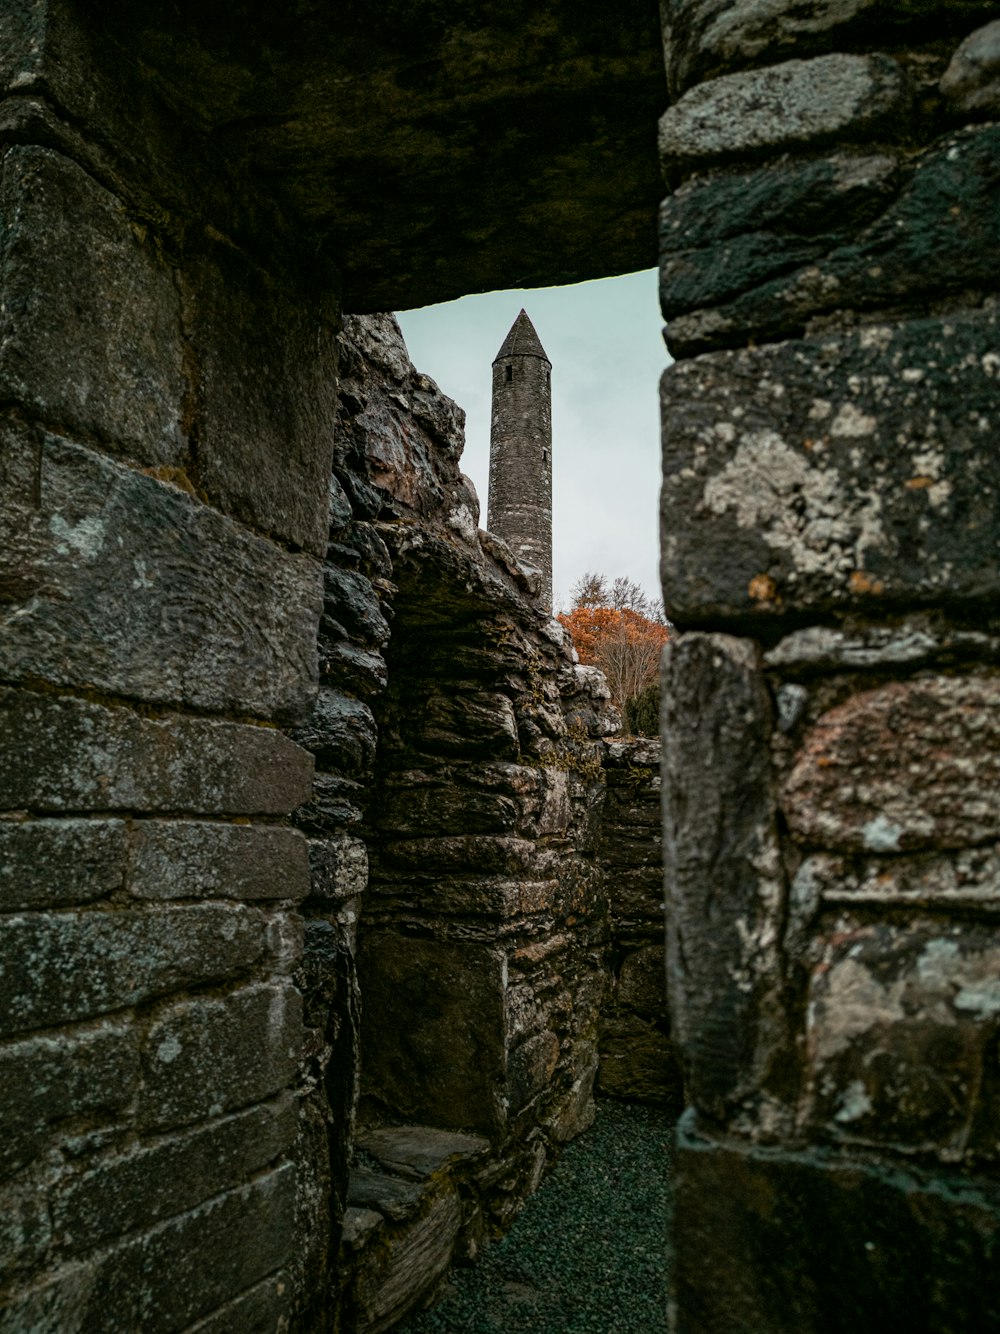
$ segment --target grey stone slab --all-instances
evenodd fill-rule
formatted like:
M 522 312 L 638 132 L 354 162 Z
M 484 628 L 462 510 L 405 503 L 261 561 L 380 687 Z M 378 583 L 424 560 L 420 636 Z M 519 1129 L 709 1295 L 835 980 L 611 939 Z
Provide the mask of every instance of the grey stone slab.
M 299 289 L 270 275 L 228 241 L 221 239 L 184 266 L 185 329 L 198 369 L 198 421 L 197 482 L 212 503 L 261 532 L 279 537 L 321 558 L 326 550 L 329 520 L 328 490 L 336 406 L 336 343 L 334 326 L 317 290 Z
M 69 1254 L 89 1249 L 106 1240 L 153 1225 L 161 1219 L 181 1213 L 226 1190 L 237 1187 L 286 1152 L 296 1132 L 296 1109 L 290 1098 L 258 1107 L 128 1153 L 108 1156 L 57 1187 L 52 1203 L 53 1224 L 61 1245 Z
M 356 1208 L 371 1209 L 389 1220 L 399 1223 L 411 1218 L 420 1208 L 424 1195 L 423 1187 L 415 1182 L 403 1180 L 396 1176 L 363 1167 L 355 1167 L 351 1171 L 348 1181 L 347 1198 L 350 1205 Z
M 302 714 L 313 698 L 317 673 L 316 634 L 320 612 L 320 565 L 305 555 L 293 555 L 243 529 L 182 490 L 49 433 L 36 437 L 8 422 L 0 461 L 3 501 L 0 554 L 5 566 L 0 669 L 8 679 L 40 675 L 53 683 L 88 687 L 158 703 L 179 703 L 212 710 L 290 719 Z
M 291 986 L 251 986 L 221 998 L 207 997 L 181 1001 L 161 1014 L 149 1029 L 142 1057 L 143 1083 L 137 1114 L 138 1124 L 147 1129 L 162 1129 L 191 1123 L 268 1098 L 290 1086 L 302 1055 L 302 998 Z
M 916 320 L 736 352 L 712 354 L 670 367 L 663 379 L 664 482 L 661 499 L 662 571 L 667 608 L 682 625 L 773 623 L 792 612 L 862 611 L 866 614 L 936 605 L 977 607 L 1000 588 L 1000 551 L 994 538 L 1000 521 L 1000 473 L 991 443 L 997 422 L 997 314 L 978 312 L 948 318 Z
M 688 634 L 669 644 L 665 654 L 663 734 L 664 867 L 667 907 L 667 974 L 671 1023 L 684 1069 L 687 1098 L 714 1118 L 727 1117 L 739 1103 L 757 1100 L 784 1042 L 777 932 L 784 908 L 785 890 L 769 765 L 771 706 L 753 643 L 718 635 Z
M 791 60 L 764 68 L 725 75 L 694 87 L 669 108 L 660 119 L 659 144 L 662 164 L 667 171 L 706 166 L 713 162 L 827 143 L 834 138 L 840 141 L 866 141 L 886 127 L 905 110 L 909 94 L 900 65 L 885 56 L 836 53 L 807 60 Z
M 993 677 L 927 676 L 858 693 L 819 717 L 804 736 L 781 794 L 782 808 L 793 835 L 804 844 L 841 852 L 893 853 L 975 846 L 1000 839 L 1000 681 Z
M 920 154 L 899 159 L 842 155 L 810 161 L 780 161 L 752 172 L 697 178 L 665 201 L 661 211 L 661 302 L 669 323 L 668 342 L 675 355 L 687 355 L 714 347 L 798 334 L 820 315 L 835 310 L 879 310 L 993 290 L 995 274 L 989 258 L 1000 241 L 995 199 L 999 128 L 987 125 L 947 135 Z
M 185 811 L 216 814 L 283 814 L 310 797 L 312 758 L 276 729 L 172 715 L 154 721 L 124 708 L 112 708 L 69 697 L 0 688 L 0 750 L 13 760 L 0 768 L 0 805 L 49 811 L 86 809 L 140 811 Z
M 223 898 L 249 900 L 302 900 L 309 892 L 308 846 L 302 833 L 286 827 L 225 824 L 206 821 L 168 821 L 140 820 L 132 823 L 129 891 L 137 897 L 155 899 L 200 898 Z
M 363 1132 L 357 1139 L 358 1146 L 388 1169 L 418 1179 L 432 1176 L 448 1164 L 476 1157 L 489 1150 L 489 1141 L 479 1136 L 460 1134 L 426 1126 L 387 1126 Z
M 106 897 L 123 887 L 125 879 L 126 849 L 126 826 L 123 821 L 68 819 L 64 820 L 0 820 L 0 911 L 40 908 L 88 902 Z
M 880 43 L 906 45 L 927 21 L 928 5 L 910 0 L 817 0 L 805 6 L 798 0 L 665 0 L 661 7 L 668 79 L 675 96 L 701 78 L 791 56 L 819 54 L 834 48 L 845 50 L 872 39 L 872 24 L 876 22 Z M 958 27 L 992 11 L 990 0 L 937 0 L 930 10 L 939 22 L 947 20 Z
M 902 618 L 890 625 L 862 625 L 845 628 L 829 626 L 812 626 L 793 631 L 764 653 L 766 667 L 783 672 L 806 673 L 854 670 L 876 667 L 915 667 L 937 663 L 950 665 L 959 661 L 1000 662 L 1000 627 L 993 624 L 985 630 L 971 630 L 957 627 L 928 616 L 916 615 Z
M 11 915 L 3 923 L 5 955 L 0 971 L 3 1004 L 0 1008 L 0 1034 L 6 1035 L 83 1019 L 131 1006 L 175 990 L 220 981 L 245 971 L 261 958 L 264 947 L 264 920 L 258 912 L 235 906 L 198 905 L 187 908 L 152 911 L 93 910 L 77 913 Z
M 382 1214 L 372 1209 L 359 1206 L 349 1206 L 344 1212 L 341 1239 L 341 1245 L 347 1252 L 355 1252 L 363 1249 L 385 1223 Z
M 189 450 L 181 418 L 185 393 L 179 299 L 170 267 L 140 226 L 131 222 L 121 201 L 92 179 L 74 162 L 46 148 L 17 146 L 7 149 L 0 174 L 0 210 L 5 222 L 0 253 L 0 283 L 4 292 L 0 323 L 0 395 L 5 403 L 17 402 L 59 431 L 77 433 L 143 465 L 182 468 Z

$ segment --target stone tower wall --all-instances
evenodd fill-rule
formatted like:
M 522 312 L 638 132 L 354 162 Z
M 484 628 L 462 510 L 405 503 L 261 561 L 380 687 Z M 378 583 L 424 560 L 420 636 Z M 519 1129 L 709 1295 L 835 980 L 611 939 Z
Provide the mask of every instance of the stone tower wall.
M 493 363 L 493 380 L 488 514 L 488 529 L 508 544 L 519 562 L 537 569 L 542 575 L 540 598 L 545 608 L 552 606 L 552 448 L 550 364 L 543 356 L 514 354 L 500 357 Z

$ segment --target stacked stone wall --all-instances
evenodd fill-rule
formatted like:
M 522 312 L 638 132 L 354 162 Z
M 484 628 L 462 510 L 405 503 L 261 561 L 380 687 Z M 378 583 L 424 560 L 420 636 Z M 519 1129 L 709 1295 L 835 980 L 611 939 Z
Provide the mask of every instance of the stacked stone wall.
M 98 23 L 81 26 L 72 4 L 12 6 L 0 42 L 4 105 L 0 136 L 0 283 L 0 432 L 0 904 L 4 944 L 0 1093 L 4 1127 L 0 1211 L 0 1322 L 6 1330 L 278 1328 L 291 1312 L 304 1198 L 292 1157 L 302 1122 L 302 997 L 292 981 L 302 947 L 298 905 L 309 889 L 306 840 L 286 818 L 310 793 L 313 759 L 277 728 L 302 715 L 314 694 L 330 459 L 335 303 L 316 294 L 330 276 L 301 252 L 192 127 L 185 127 Z
M 996 229 L 996 26 L 986 5 L 881 6 L 877 25 L 865 5 L 731 6 L 665 5 L 667 68 L 676 100 L 660 124 L 669 193 L 661 212 L 661 294 L 676 365 L 663 376 L 663 575 L 667 609 L 688 632 L 668 649 L 663 752 L 671 1007 L 690 1106 L 679 1133 L 674 1329 L 869 1329 L 887 1320 L 935 1330 L 988 1327 L 998 1319 L 986 1234 L 996 1228 L 998 1193 L 994 1114 L 997 786 L 995 782 L 998 476 L 990 441 L 997 428 Z
M 661 749 L 659 739 L 627 738 L 607 740 L 602 759 L 607 788 L 602 818 L 600 862 L 610 917 L 608 987 L 602 1012 L 598 1090 L 610 1096 L 680 1108 L 682 1101 L 679 1074 L 671 1044 L 667 1006 L 664 946 L 663 859 L 661 837 Z

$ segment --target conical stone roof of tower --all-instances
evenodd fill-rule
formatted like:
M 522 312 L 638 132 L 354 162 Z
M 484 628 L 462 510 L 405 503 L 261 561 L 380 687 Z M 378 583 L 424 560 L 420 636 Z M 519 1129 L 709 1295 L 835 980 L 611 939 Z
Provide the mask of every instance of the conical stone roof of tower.
M 530 319 L 522 308 L 495 358 L 494 363 L 502 358 L 512 356 L 534 356 L 550 362 L 541 344 L 536 331 Z

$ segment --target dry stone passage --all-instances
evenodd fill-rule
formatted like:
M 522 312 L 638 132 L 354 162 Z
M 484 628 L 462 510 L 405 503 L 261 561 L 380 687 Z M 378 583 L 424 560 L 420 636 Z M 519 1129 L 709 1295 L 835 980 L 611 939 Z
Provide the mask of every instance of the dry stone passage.
M 329 1124 L 329 1190 L 343 1228 L 330 1302 L 345 1333 L 386 1330 L 432 1293 L 453 1261 L 470 1257 L 510 1222 L 567 1141 L 590 1124 L 611 958 L 629 957 L 618 1013 L 635 1017 L 616 1033 L 614 1060 L 643 1073 L 612 1078 L 611 1092 L 656 1099 L 664 1090 L 655 1062 L 667 1047 L 662 948 L 649 940 L 662 926 L 656 742 L 606 744 L 602 737 L 620 727 L 601 674 L 576 664 L 565 634 L 538 599 L 538 572 L 523 570 L 500 539 L 478 530 L 478 500 L 457 466 L 464 442 L 462 412 L 411 365 L 393 318 L 348 319 L 340 344 L 340 412 L 334 470 L 335 510 L 326 565 L 326 611 L 320 627 L 320 692 L 310 720 L 293 735 L 316 756 L 315 795 L 294 817 L 309 837 L 313 887 L 307 902 L 303 974 L 314 1074 L 313 1124 Z M 623 780 L 619 866 L 599 852 L 614 841 L 605 817 L 605 789 L 613 771 Z
M 982 0 L 664 1 L 610 6 L 549 0 L 501 14 L 464 3 L 276 7 L 39 0 L 9 5 L 0 34 L 0 396 L 5 447 L 0 452 L 0 831 L 3 937 L 1 1326 L 9 1330 L 334 1330 L 342 1224 L 361 1047 L 356 967 L 388 940 L 449 960 L 467 936 L 505 997 L 467 1037 L 489 1052 L 495 1084 L 477 1088 L 476 1127 L 430 1129 L 488 1139 L 510 1173 L 483 1187 L 482 1216 L 511 1207 L 563 1128 L 586 1119 L 587 1041 L 629 1016 L 662 1031 L 631 988 L 628 955 L 645 947 L 625 924 L 603 1020 L 597 821 L 600 691 L 545 630 L 510 554 L 475 535 L 474 506 L 454 467 L 418 461 L 447 412 L 400 361 L 382 398 L 336 389 L 340 318 L 511 284 L 584 280 L 650 262 L 658 193 L 652 122 L 663 111 L 662 302 L 677 363 L 664 379 L 664 583 L 682 637 L 669 654 L 663 756 L 671 1021 L 690 1105 L 678 1131 L 673 1331 L 981 1330 L 998 1324 L 995 968 L 997 627 L 996 12 Z M 423 774 L 483 828 L 400 827 L 389 794 L 423 791 Z M 416 1111 L 378 1070 L 377 1042 L 360 1112 L 373 1133 Z M 449 1155 L 432 1197 L 454 1218 L 446 1183 L 478 1171 L 476 1153 Z M 354 941 L 369 857 L 374 871 L 371 949 Z M 482 851 L 490 890 L 472 928 L 469 856 Z M 447 647 L 457 709 L 427 679 Z M 474 624 L 508 634 L 486 653 Z M 430 875 L 446 890 L 435 916 L 425 889 Z M 416 1009 L 433 1031 L 433 992 Z M 497 886 L 524 880 L 523 904 Z
M 712 6 L 677 2 L 665 5 L 667 69 L 675 100 L 661 121 L 661 150 L 671 189 L 661 209 L 661 292 L 676 364 L 663 378 L 663 568 L 667 608 L 688 631 L 668 652 L 663 756 L 671 1003 L 690 1107 L 679 1130 L 673 1329 L 862 1330 L 884 1323 L 945 1331 L 989 1328 L 1000 1319 L 993 1269 L 999 1196 L 995 1123 L 997 832 L 997 569 L 1000 480 L 991 443 L 997 424 L 996 231 L 996 26 L 986 5 L 880 6 L 857 4 Z

